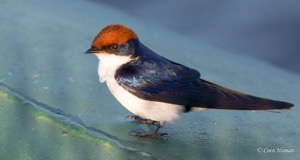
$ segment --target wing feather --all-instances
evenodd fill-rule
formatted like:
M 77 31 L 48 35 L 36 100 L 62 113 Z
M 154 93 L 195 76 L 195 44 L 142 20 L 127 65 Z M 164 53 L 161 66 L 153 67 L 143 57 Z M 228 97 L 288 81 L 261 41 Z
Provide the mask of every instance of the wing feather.
M 119 85 L 136 96 L 142 99 L 162 102 L 176 104 L 185 106 L 187 111 L 193 107 L 197 107 L 219 109 L 254 110 L 281 109 L 287 109 L 293 106 L 292 104 L 253 96 L 232 90 L 223 87 L 202 79 L 200 79 L 200 73 L 197 71 L 180 64 L 170 61 L 152 52 L 148 50 L 148 52 L 143 54 L 144 55 L 124 65 L 117 70 L 115 77 Z

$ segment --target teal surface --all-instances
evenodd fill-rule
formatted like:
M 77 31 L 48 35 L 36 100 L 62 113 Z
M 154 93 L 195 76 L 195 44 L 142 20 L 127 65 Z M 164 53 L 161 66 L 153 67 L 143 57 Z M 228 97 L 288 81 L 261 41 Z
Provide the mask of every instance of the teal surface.
M 259 60 L 226 52 L 202 42 L 197 42 L 150 23 L 129 16 L 116 10 L 92 1 L 77 0 L 69 1 L 46 1 L 30 0 L 26 1 L 16 0 L 12 1 L 0 0 L 0 115 L 0 159 L 300 159 L 300 140 L 299 113 L 300 77 L 274 67 Z M 134 29 L 142 42 L 155 51 L 172 60 L 196 69 L 200 71 L 203 78 L 230 88 L 259 96 L 286 101 L 294 103 L 295 107 L 288 111 L 235 111 L 213 110 L 183 114 L 180 120 L 170 124 L 166 124 L 160 131 L 169 133 L 167 137 L 146 141 L 137 139 L 128 135 L 132 130 L 150 129 L 146 126 L 129 122 L 124 119 L 130 113 L 117 102 L 108 91 L 106 85 L 98 83 L 97 67 L 98 59 L 94 56 L 84 55 L 83 52 L 88 49 L 93 38 L 100 29 L 111 23 L 122 23 Z

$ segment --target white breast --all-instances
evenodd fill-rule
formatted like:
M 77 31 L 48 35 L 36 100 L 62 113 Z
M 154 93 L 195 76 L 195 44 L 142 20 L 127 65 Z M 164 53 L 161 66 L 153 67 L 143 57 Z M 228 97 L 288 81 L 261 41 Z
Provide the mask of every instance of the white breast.
M 183 106 L 172 104 L 167 103 L 150 101 L 139 98 L 129 92 L 119 85 L 116 81 L 114 77 L 117 69 L 122 65 L 132 60 L 128 56 L 103 55 L 96 55 L 100 59 L 98 68 L 99 80 L 101 83 L 106 82 L 107 85 L 110 91 L 119 102 L 127 109 L 134 114 L 141 116 L 145 118 L 157 121 L 164 122 L 164 121 L 171 122 L 179 118 L 179 114 L 183 111 Z

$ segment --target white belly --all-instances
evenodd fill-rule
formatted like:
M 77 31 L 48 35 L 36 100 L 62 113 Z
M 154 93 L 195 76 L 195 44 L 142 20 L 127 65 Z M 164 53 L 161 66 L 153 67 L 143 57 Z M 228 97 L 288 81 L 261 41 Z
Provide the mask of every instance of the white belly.
M 179 105 L 172 104 L 160 102 L 150 101 L 139 98 L 127 91 L 117 83 L 114 77 L 117 69 L 122 65 L 130 61 L 129 57 L 124 57 L 109 55 L 96 55 L 100 60 L 98 68 L 99 80 L 101 83 L 106 82 L 107 85 L 110 91 L 119 102 L 127 109 L 134 114 L 141 116 L 145 118 L 157 121 L 164 122 L 164 121 L 171 122 L 179 118 L 180 113 L 183 111 L 183 106 Z
M 160 102 L 150 101 L 139 98 L 127 91 L 122 87 L 118 84 L 114 78 L 110 78 L 106 80 L 107 85 L 109 89 L 116 99 L 127 109 L 134 114 L 141 116 L 145 118 L 157 121 L 164 122 L 164 121 L 171 122 L 179 118 L 179 114 L 183 111 L 183 106 L 172 104 Z

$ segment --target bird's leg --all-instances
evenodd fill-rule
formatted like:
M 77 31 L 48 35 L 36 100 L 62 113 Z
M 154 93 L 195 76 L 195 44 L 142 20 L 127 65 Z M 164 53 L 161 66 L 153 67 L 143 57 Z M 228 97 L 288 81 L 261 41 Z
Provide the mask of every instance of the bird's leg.
M 152 134 L 147 134 L 143 132 L 138 132 L 132 135 L 129 136 L 134 136 L 139 138 L 142 139 L 149 139 L 158 137 L 167 135 L 167 133 L 157 133 L 161 126 L 161 123 L 157 121 L 154 121 L 150 119 L 143 119 L 137 116 L 128 116 L 125 118 L 130 118 L 135 120 L 136 121 L 141 123 L 148 124 L 156 125 L 156 127 Z
M 145 124 L 153 124 L 154 125 L 158 123 L 157 121 L 154 121 L 150 119 L 144 119 L 138 116 L 137 116 L 130 115 L 125 118 L 125 119 L 129 118 L 132 119 L 137 122 Z

